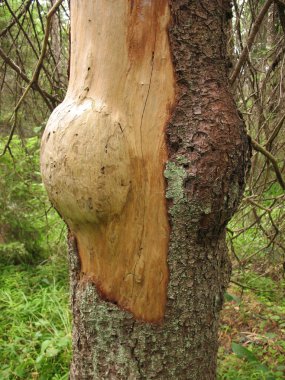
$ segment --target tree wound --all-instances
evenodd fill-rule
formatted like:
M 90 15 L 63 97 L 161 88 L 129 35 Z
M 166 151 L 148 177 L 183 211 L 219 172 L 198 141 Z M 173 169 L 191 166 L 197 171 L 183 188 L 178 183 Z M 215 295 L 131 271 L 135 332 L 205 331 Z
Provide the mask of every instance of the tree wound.
M 170 15 L 167 0 L 151 2 L 139 1 L 116 1 L 116 13 L 113 2 L 97 1 L 95 13 L 93 2 L 73 0 L 71 4 L 72 19 L 71 64 L 70 80 L 66 98 L 51 116 L 43 137 L 41 162 L 43 179 L 51 200 L 66 222 L 76 238 L 81 262 L 81 283 L 88 281 L 94 282 L 101 297 L 132 313 L 136 319 L 151 322 L 160 322 L 164 317 L 168 279 L 167 257 L 169 237 L 169 228 L 165 195 L 165 180 L 163 175 L 168 155 L 165 142 L 165 130 L 175 98 L 174 79 L 167 32 Z M 93 18 L 86 22 L 91 14 Z

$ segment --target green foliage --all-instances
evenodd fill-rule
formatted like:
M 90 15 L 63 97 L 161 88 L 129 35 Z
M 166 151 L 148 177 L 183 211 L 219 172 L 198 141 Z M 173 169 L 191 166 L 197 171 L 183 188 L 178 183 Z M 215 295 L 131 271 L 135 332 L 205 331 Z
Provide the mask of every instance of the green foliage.
M 17 262 L 16 255 L 18 250 L 20 257 L 18 262 L 26 261 L 29 256 L 30 260 L 42 257 L 53 250 L 53 246 L 58 244 L 64 225 L 55 211 L 51 206 L 47 198 L 41 179 L 39 168 L 39 138 L 35 137 L 25 140 L 25 146 L 22 142 L 16 135 L 11 144 L 11 148 L 12 156 L 7 153 L 0 159 L 0 207 L 2 211 L 0 215 L 0 236 L 2 244 L 0 250 L 0 262 Z M 3 147 L 6 139 L 0 138 L 0 151 Z M 14 253 L 11 251 L 15 249 Z
M 0 262 L 6 265 L 12 264 L 16 264 L 27 263 L 31 261 L 31 257 L 27 250 L 25 248 L 24 244 L 19 242 L 9 242 L 11 243 L 4 244 L 0 244 Z
M 31 267 L 22 265 L 16 266 L 4 266 L 0 267 L 2 284 L 0 292 L 0 303 L 1 307 L 0 320 L 0 380 L 32 379 L 43 380 L 68 380 L 68 371 L 71 352 L 71 335 L 70 316 L 68 308 L 68 281 L 66 264 L 59 258 L 54 262 L 49 262 L 45 264 Z
M 264 373 L 266 377 L 266 379 L 273 379 L 275 378 L 271 375 L 267 373 L 269 373 L 269 369 L 263 364 L 259 361 L 259 359 L 255 356 L 253 352 L 248 349 L 240 344 L 233 342 L 232 345 L 232 349 L 233 351 L 239 358 L 244 359 L 249 362 L 254 364 L 255 369 Z
M 284 377 L 276 377 L 271 373 L 258 368 L 259 364 L 254 361 L 250 361 L 245 358 L 242 358 L 237 355 L 225 355 L 225 360 L 220 363 L 218 375 L 218 380 L 280 380 Z
M 281 380 L 285 378 L 285 367 L 284 362 L 285 344 L 283 338 L 285 331 L 285 302 L 283 296 L 285 284 L 284 280 L 280 282 L 274 281 L 270 278 L 263 276 L 258 276 L 252 269 L 246 271 L 242 279 L 244 288 L 240 288 L 236 286 L 231 287 L 225 297 L 225 305 L 222 315 L 222 323 L 220 333 L 221 345 L 219 353 L 219 374 L 218 379 L 237 380 L 255 379 L 274 380 Z

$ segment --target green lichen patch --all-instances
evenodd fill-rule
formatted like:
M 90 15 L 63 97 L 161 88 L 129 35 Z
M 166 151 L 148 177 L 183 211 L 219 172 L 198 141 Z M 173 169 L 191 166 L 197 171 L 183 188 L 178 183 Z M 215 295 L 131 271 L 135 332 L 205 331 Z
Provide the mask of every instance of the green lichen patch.
M 178 202 L 184 198 L 184 188 L 183 184 L 185 179 L 187 175 L 186 171 L 182 166 L 178 165 L 174 162 L 168 162 L 166 165 L 166 170 L 165 168 L 164 175 L 167 180 L 168 184 L 168 185 L 166 193 L 166 198 L 169 199 L 173 199 L 174 203 Z
M 185 165 L 189 163 L 188 159 L 186 157 L 182 156 L 177 156 L 176 158 L 176 162 L 181 165 Z

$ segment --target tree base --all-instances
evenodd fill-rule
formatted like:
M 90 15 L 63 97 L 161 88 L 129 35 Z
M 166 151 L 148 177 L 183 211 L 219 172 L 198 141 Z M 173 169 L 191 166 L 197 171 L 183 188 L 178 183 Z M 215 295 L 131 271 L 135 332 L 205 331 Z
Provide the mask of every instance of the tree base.
M 75 239 L 70 235 L 69 240 L 69 251 L 71 270 L 72 309 L 74 318 L 73 327 L 73 356 L 70 376 L 70 380 L 140 380 L 144 379 L 169 380 L 177 379 L 206 380 L 215 380 L 217 351 L 218 347 L 217 339 L 219 319 L 219 312 L 221 308 L 224 290 L 230 276 L 230 265 L 227 256 L 225 243 L 222 239 L 213 247 L 199 245 L 193 246 L 193 241 L 188 243 L 188 250 L 181 254 L 177 254 L 168 261 L 172 274 L 174 266 L 177 272 L 171 276 L 168 297 L 167 311 L 164 322 L 160 326 L 136 321 L 130 313 L 122 311 L 115 305 L 100 298 L 94 284 L 80 281 L 80 263 Z M 194 263 L 186 271 L 183 263 L 188 261 Z M 190 246 L 192 255 L 188 256 Z

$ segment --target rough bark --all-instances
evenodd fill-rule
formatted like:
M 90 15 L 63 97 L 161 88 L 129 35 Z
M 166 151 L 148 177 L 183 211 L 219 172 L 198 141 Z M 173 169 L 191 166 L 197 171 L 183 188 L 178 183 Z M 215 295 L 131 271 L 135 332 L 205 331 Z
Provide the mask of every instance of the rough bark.
M 69 234 L 69 244 L 73 322 L 73 357 L 70 376 L 71 380 L 112 379 L 150 379 L 169 380 L 176 379 L 215 380 L 219 313 L 222 306 L 224 292 L 230 277 L 230 267 L 225 240 L 225 225 L 237 207 L 243 191 L 245 174 L 248 163 L 248 142 L 243 123 L 238 114 L 230 92 L 228 82 L 225 31 L 230 9 L 229 1 L 207 0 L 169 0 L 171 21 L 168 27 L 169 39 L 176 84 L 176 99 L 166 131 L 168 154 L 168 160 L 164 170 L 167 187 L 165 195 L 167 199 L 170 231 L 167 259 L 169 275 L 166 306 L 163 321 L 159 324 L 142 322 L 116 304 L 102 298 L 95 284 L 82 274 L 82 259 L 74 231 Z M 146 2 L 151 8 L 154 2 L 137 1 L 129 2 L 138 13 Z

